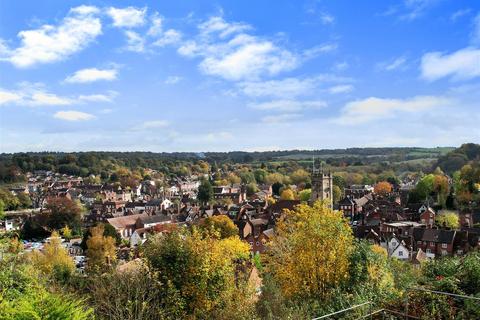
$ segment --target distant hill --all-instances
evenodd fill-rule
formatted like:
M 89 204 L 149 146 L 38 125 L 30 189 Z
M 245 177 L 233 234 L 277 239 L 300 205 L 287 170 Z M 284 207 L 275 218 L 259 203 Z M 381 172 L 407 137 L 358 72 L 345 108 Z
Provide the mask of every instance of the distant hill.
M 439 167 L 445 172 L 450 174 L 460 169 L 465 165 L 472 161 L 476 162 L 480 161 L 480 144 L 468 143 L 462 145 L 458 148 L 451 151 L 445 155 L 440 157 L 437 162 L 435 166 Z

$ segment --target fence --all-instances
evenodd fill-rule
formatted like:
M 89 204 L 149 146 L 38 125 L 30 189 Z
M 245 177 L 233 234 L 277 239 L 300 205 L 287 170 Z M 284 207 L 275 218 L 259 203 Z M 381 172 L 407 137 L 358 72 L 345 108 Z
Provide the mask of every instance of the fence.
M 369 301 L 364 303 L 352 306 L 329 314 L 314 318 L 312 320 L 335 319 L 340 319 L 345 318 L 347 313 L 351 311 L 365 306 L 369 307 L 368 313 L 356 319 L 378 319 L 387 320 L 403 319 L 407 320 L 412 319 L 421 319 L 421 318 L 411 314 L 409 314 L 409 299 L 408 292 L 413 291 L 420 291 L 432 293 L 452 297 L 456 299 L 462 299 L 478 301 L 480 305 L 480 298 L 478 297 L 456 294 L 445 292 L 426 289 L 424 288 L 414 287 L 407 290 L 407 298 L 405 302 L 405 308 L 404 312 L 382 308 L 374 311 L 372 309 L 373 303 Z

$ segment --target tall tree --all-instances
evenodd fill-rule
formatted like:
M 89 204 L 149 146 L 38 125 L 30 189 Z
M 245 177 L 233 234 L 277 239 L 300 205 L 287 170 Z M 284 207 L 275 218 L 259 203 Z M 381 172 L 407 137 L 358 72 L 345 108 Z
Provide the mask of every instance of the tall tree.
M 299 205 L 295 211 L 287 211 L 277 224 L 276 229 L 276 235 L 273 239 L 270 246 L 270 259 L 267 266 L 268 272 L 279 284 L 284 296 L 291 298 L 311 297 L 326 298 L 331 290 L 348 280 L 349 258 L 353 245 L 353 235 L 350 227 L 340 212 L 334 211 L 325 206 L 320 202 L 316 202 L 313 207 L 306 205 Z
M 91 237 L 87 241 L 87 250 L 88 266 L 88 270 L 92 272 L 96 272 L 103 271 L 109 268 L 116 260 L 116 253 L 115 240 L 111 236 L 104 237 L 104 229 L 103 225 L 99 225 L 90 229 Z
M 213 199 L 213 188 L 211 184 L 208 180 L 204 179 L 201 183 L 198 189 L 197 199 L 203 204 L 207 204 L 209 202 Z

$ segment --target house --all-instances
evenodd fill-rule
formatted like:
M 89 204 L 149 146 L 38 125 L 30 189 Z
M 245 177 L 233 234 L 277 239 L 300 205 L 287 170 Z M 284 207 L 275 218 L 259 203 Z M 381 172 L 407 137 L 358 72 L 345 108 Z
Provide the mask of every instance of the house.
M 394 235 L 388 240 L 387 239 L 386 247 L 389 257 L 393 257 L 402 260 L 408 260 L 410 257 L 409 250 L 406 245 L 405 241 L 401 240 Z
M 113 218 L 107 219 L 107 222 L 112 225 L 115 229 L 121 236 L 124 239 L 129 239 L 130 237 L 137 228 L 137 220 L 140 218 L 145 218 L 149 216 L 144 213 L 142 214 L 138 214 Z
M 428 207 L 420 213 L 420 222 L 430 228 L 431 228 L 434 226 L 435 220 L 435 211 L 430 207 Z
M 454 242 L 456 231 L 452 230 L 433 229 L 415 228 L 413 231 L 413 240 L 415 241 L 415 245 L 417 249 L 422 249 L 426 254 L 427 258 L 432 258 L 444 256 L 452 256 L 454 251 Z
M 220 200 L 229 199 L 235 204 L 239 204 L 247 200 L 246 192 L 246 188 L 243 186 L 237 187 L 223 186 L 219 186 L 217 187 L 213 187 L 213 196 L 214 200 Z

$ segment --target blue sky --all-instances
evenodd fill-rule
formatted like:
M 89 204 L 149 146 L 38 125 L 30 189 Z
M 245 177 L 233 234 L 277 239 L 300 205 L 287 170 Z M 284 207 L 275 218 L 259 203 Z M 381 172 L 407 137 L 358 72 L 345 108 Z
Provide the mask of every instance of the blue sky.
M 329 1 L 49 1 L 2 0 L 0 7 L 0 152 L 36 151 L 137 150 L 160 151 L 205 151 L 301 149 L 396 146 L 455 146 L 465 142 L 480 142 L 480 2 L 456 0 L 354 1 L 343 0 Z

